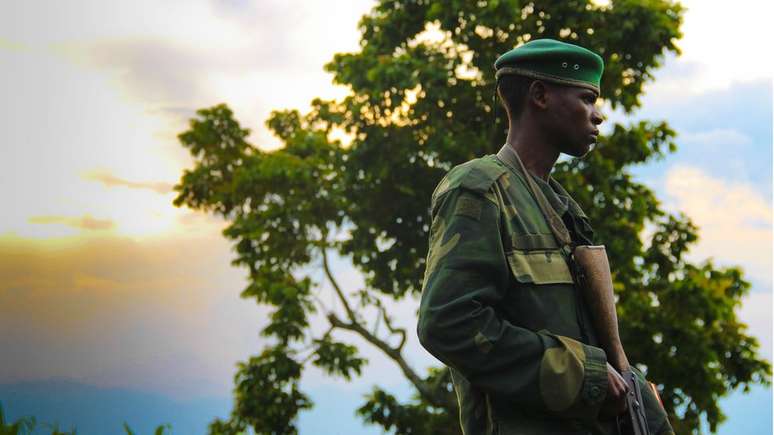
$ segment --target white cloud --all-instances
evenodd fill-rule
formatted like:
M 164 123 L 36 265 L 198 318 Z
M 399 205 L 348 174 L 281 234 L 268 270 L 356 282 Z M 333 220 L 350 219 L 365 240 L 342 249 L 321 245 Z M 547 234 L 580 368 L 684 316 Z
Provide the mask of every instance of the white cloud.
M 664 69 L 656 72 L 657 80 L 646 86 L 647 94 L 666 100 L 677 99 L 687 95 L 696 95 L 712 90 L 725 89 L 735 83 L 749 82 L 762 79 L 770 80 L 774 71 L 774 58 L 763 53 L 770 52 L 768 38 L 763 36 L 770 26 L 770 18 L 774 12 L 774 2 L 754 0 L 740 0 L 732 4 L 718 0 L 683 0 L 679 2 L 686 8 L 682 29 L 683 37 L 675 42 L 683 53 L 676 59 L 669 56 Z
M 227 102 L 234 110 L 239 120 L 254 131 L 250 140 L 260 146 L 274 148 L 280 144 L 262 126 L 272 109 L 295 108 L 305 110 L 313 97 L 333 98 L 343 96 L 346 90 L 332 86 L 330 75 L 322 70 L 323 64 L 331 60 L 333 53 L 351 51 L 358 49 L 357 19 L 373 5 L 373 0 L 360 0 L 349 2 L 286 2 L 272 1 L 256 3 L 200 0 L 193 2 L 149 2 L 132 5 L 132 9 L 142 10 L 143 20 L 133 21 L 136 12 L 117 13 L 102 2 L 81 1 L 74 9 L 80 9 L 81 14 L 64 14 L 46 30 L 47 38 L 16 29 L 9 40 L 52 47 L 67 58 L 108 75 L 124 94 L 147 109 L 163 112 L 171 107 L 181 109 L 186 118 L 196 108 Z M 19 15 L 33 14 L 34 4 L 23 9 Z M 101 20 L 94 30 L 78 30 L 92 27 L 91 20 Z M 107 21 L 113 26 L 102 26 Z
M 685 212 L 699 228 L 699 242 L 690 254 L 693 259 L 715 258 L 721 265 L 741 265 L 749 279 L 770 290 L 772 282 L 772 207 L 770 202 L 748 184 L 727 181 L 719 177 L 714 177 L 695 167 L 678 165 L 673 167 L 668 171 L 664 185 L 668 199 L 665 205 L 669 210 Z
M 689 62 L 696 62 L 703 66 L 700 81 L 696 86 L 725 87 L 731 80 L 748 81 L 763 78 L 769 78 L 774 70 L 772 57 L 762 54 L 768 52 L 768 39 L 761 37 L 770 26 L 770 18 L 774 9 L 772 3 L 755 0 L 736 1 L 733 5 L 719 0 L 684 0 L 680 2 L 686 7 L 687 11 L 682 29 L 684 36 L 678 43 L 683 52 L 683 58 Z
M 80 216 L 87 214 L 115 221 L 115 233 L 137 237 L 174 233 L 183 212 L 171 206 L 172 194 L 158 195 L 148 190 L 108 189 L 82 177 L 84 173 L 103 172 L 137 183 L 174 184 L 191 161 L 189 155 L 176 139 L 196 109 L 224 102 L 232 107 L 238 120 L 253 131 L 250 140 L 257 145 L 272 148 L 279 144 L 262 125 L 272 109 L 297 108 L 304 110 L 314 96 L 333 98 L 345 92 L 332 86 L 322 66 L 335 52 L 357 50 L 357 20 L 372 5 L 372 1 L 342 2 L 263 2 L 251 4 L 234 1 L 164 1 L 112 2 L 76 0 L 69 2 L 20 1 L 0 15 L 0 94 L 13 96 L 0 101 L 0 195 L 13 203 L 0 220 L 0 232 L 40 238 L 77 234 L 75 227 L 30 225 L 30 216 Z
M 79 218 L 62 216 L 32 216 L 29 221 L 36 224 L 59 224 L 86 230 L 106 230 L 111 229 L 115 224 L 109 220 L 96 219 L 88 215 Z
M 8 204 L 0 220 L 0 234 L 12 232 L 22 236 L 41 237 L 75 234 L 74 229 L 47 227 L 29 224 L 30 216 L 80 216 L 86 214 L 115 221 L 118 233 L 142 236 L 174 230 L 174 222 L 182 212 L 171 205 L 171 194 L 161 195 L 151 190 L 109 189 L 99 183 L 84 179 L 83 174 L 96 171 L 109 173 L 118 178 L 135 181 L 172 184 L 181 174 L 183 165 L 170 149 L 183 148 L 173 143 L 169 145 L 157 135 L 166 128 L 165 120 L 157 116 L 148 116 L 142 108 L 127 103 L 104 76 L 38 50 L 3 52 L 0 58 L 0 94 L 14 97 L 0 99 L 0 194 Z
M 66 2 L 53 2 L 45 0 L 31 0 L 15 3 L 0 16 L 0 37 L 29 47 L 42 48 L 74 42 L 85 43 L 102 40 L 119 40 L 141 37 L 182 41 L 193 46 L 215 47 L 232 45 L 244 39 L 243 33 L 215 13 L 212 2 L 206 1 L 168 0 L 161 2 L 150 0 L 138 0 L 131 2 L 107 2 L 96 0 L 73 0 Z

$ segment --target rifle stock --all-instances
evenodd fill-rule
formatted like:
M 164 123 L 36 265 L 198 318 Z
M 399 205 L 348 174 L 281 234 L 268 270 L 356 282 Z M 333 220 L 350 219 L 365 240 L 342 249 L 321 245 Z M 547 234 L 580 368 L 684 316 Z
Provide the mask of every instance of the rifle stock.
M 646 435 L 650 433 L 647 424 L 640 388 L 635 375 L 632 371 L 620 339 L 612 279 L 608 260 L 604 246 L 576 246 L 573 252 L 576 278 L 591 316 L 597 338 L 607 357 L 608 361 L 623 377 L 629 389 L 626 396 L 627 406 L 627 415 L 617 420 L 620 434 Z
M 605 350 L 608 361 L 620 372 L 628 371 L 630 367 L 620 339 L 611 274 L 605 247 L 601 246 L 578 246 L 574 249 L 573 256 L 580 272 L 579 281 L 584 300 L 590 312 L 596 334 L 601 346 Z

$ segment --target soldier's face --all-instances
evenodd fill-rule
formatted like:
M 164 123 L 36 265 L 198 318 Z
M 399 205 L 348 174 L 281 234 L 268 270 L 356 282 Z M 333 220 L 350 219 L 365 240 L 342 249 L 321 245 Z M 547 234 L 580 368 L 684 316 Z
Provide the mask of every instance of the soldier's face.
M 590 149 L 591 144 L 596 142 L 599 131 L 597 126 L 604 120 L 596 105 L 597 95 L 594 91 L 585 88 L 566 86 L 552 86 L 550 90 L 548 113 L 550 121 L 549 126 L 555 136 L 555 142 L 559 147 L 560 152 L 577 157 L 585 155 Z

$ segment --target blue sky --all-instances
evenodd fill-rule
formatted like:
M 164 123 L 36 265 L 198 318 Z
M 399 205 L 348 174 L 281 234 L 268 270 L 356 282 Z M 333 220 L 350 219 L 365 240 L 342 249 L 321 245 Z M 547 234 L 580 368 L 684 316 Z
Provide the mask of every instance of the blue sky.
M 61 413 L 61 403 L 84 397 L 111 404 L 131 399 L 133 427 L 150 428 L 165 421 L 149 406 L 169 410 L 170 422 L 181 430 L 204 424 L 186 415 L 226 412 L 236 363 L 259 351 L 263 343 L 258 333 L 268 311 L 237 297 L 245 283 L 244 272 L 229 265 L 233 252 L 220 234 L 223 221 L 172 206 L 171 187 L 192 162 L 175 138 L 195 109 L 227 101 L 243 124 L 253 130 L 249 140 L 270 150 L 280 144 L 262 126 L 270 110 L 280 108 L 307 109 L 312 97 L 336 98 L 346 95 L 321 68 L 335 52 L 358 50 L 357 19 L 374 4 L 368 0 L 324 2 L 165 1 L 99 2 L 81 0 L 69 2 L 20 1 L 0 13 L 0 94 L 13 97 L 0 100 L 0 194 L 12 201 L 0 218 L 0 369 L 0 398 L 11 417 L 33 410 L 41 419 L 84 428 L 83 434 L 108 423 L 86 413 Z M 697 262 L 711 257 L 719 265 L 740 265 L 753 286 L 738 314 L 762 344 L 761 354 L 771 360 L 772 315 L 771 236 L 772 176 L 772 62 L 762 41 L 743 39 L 749 28 L 766 28 L 772 5 L 750 0 L 729 8 L 719 2 L 688 0 L 681 57 L 669 56 L 646 91 L 642 108 L 630 115 L 608 111 L 609 124 L 643 119 L 668 121 L 678 134 L 678 151 L 663 161 L 634 170 L 637 177 L 653 188 L 668 210 L 686 212 L 699 227 L 701 239 L 690 255 Z M 310 368 L 302 383 L 318 406 L 300 417 L 301 434 L 380 433 L 363 427 L 352 411 L 376 382 L 406 400 L 411 392 L 396 367 L 372 350 L 364 351 L 371 361 L 363 376 L 348 385 Z M 771 389 L 754 388 L 750 395 L 735 393 L 721 403 L 729 418 L 719 433 L 771 433 Z M 60 405 L 19 396 L 39 391 L 29 381 L 57 385 Z M 420 371 L 436 362 L 410 338 L 406 358 Z M 390 308 L 398 320 L 412 330 L 416 301 L 409 299 Z M 356 288 L 361 278 L 340 258 L 334 267 L 347 288 Z M 120 433 L 120 415 L 99 433 Z M 356 338 L 342 334 L 341 339 L 362 345 Z M 49 403 L 48 409 L 23 405 Z

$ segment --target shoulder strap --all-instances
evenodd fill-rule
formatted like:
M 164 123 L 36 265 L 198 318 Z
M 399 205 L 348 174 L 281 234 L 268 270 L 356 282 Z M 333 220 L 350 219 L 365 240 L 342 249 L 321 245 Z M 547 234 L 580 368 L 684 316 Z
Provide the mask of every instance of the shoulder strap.
M 561 184 L 558 183 L 553 177 L 549 177 L 549 183 L 553 188 L 559 195 L 567 197 L 569 201 L 569 209 L 575 214 L 580 217 L 584 218 L 588 218 L 587 216 L 580 206 Z
M 517 153 L 511 146 L 506 143 L 497 154 L 497 158 L 518 173 L 521 173 L 525 179 L 531 191 L 551 229 L 551 230 L 559 245 L 569 252 L 571 252 L 572 240 L 569 232 L 561 218 L 557 214 L 555 210 L 548 204 L 548 200 L 527 171 Z

